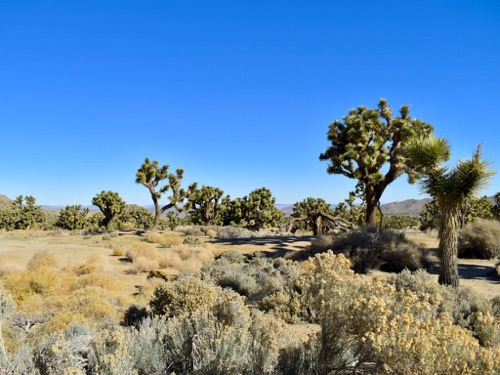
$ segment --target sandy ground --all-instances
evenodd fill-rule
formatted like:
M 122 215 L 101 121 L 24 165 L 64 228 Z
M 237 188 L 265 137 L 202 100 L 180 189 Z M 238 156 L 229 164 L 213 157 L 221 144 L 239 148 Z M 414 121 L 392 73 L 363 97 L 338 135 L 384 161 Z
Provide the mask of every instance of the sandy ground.
M 0 234 L 0 269 L 24 269 L 32 256 L 38 252 L 49 252 L 55 255 L 59 261 L 59 267 L 70 266 L 83 262 L 94 253 L 104 254 L 108 262 L 107 270 L 122 280 L 124 289 L 133 293 L 137 287 L 145 283 L 147 274 L 131 274 L 127 271 L 131 266 L 125 259 L 113 255 L 113 249 L 118 246 L 126 251 L 136 242 L 142 241 L 144 237 L 133 232 L 121 232 L 118 236 L 109 238 L 99 234 L 90 236 L 72 235 L 27 234 L 22 232 Z M 289 236 L 287 237 L 269 237 L 229 240 L 213 240 L 206 238 L 205 240 L 212 243 L 218 252 L 226 250 L 232 250 L 244 253 L 260 251 L 270 256 L 282 256 L 289 252 L 301 251 L 310 245 L 311 236 Z M 491 275 L 495 262 L 491 260 L 459 259 L 459 272 L 462 285 L 469 287 L 487 298 L 500 297 L 500 279 Z M 416 233 L 410 233 L 409 237 L 423 246 L 435 250 L 437 246 L 437 239 L 433 236 Z M 437 261 L 431 272 L 436 278 L 439 271 L 439 265 Z M 159 251 L 169 251 L 160 248 Z

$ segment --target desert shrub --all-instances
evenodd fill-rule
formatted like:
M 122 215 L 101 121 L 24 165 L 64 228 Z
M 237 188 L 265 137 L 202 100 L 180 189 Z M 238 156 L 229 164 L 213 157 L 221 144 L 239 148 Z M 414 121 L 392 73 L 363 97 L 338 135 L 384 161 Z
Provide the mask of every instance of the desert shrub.
M 147 243 L 135 243 L 127 252 L 127 257 L 131 259 L 133 262 L 136 258 L 141 257 L 145 257 L 153 259 L 157 257 L 157 251 L 154 245 Z
M 162 268 L 167 268 L 180 269 L 183 262 L 178 253 L 173 252 L 169 252 L 167 253 L 163 253 L 159 255 L 158 259 L 159 267 Z
M 40 252 L 35 254 L 34 254 L 27 264 L 27 269 L 30 271 L 35 271 L 41 268 L 48 267 L 52 267 L 56 268 L 58 265 L 58 261 L 56 257 L 52 253 L 46 252 Z
M 2 263 L 4 264 L 0 265 L 0 277 L 8 275 L 14 273 L 21 272 L 23 271 L 23 267 L 20 265 L 16 263 Z
M 117 247 L 113 248 L 113 255 L 116 256 L 120 257 L 125 255 L 125 250 L 120 247 Z
M 215 229 L 207 229 L 206 233 L 206 237 L 207 236 L 211 238 L 216 238 L 217 236 L 218 231 Z
M 184 238 L 182 243 L 189 246 L 196 246 L 202 243 L 202 239 L 201 241 L 200 238 L 193 236 L 187 236 Z
M 107 233 L 103 234 L 101 238 L 102 238 L 102 240 L 106 241 L 110 241 L 111 239 L 111 235 Z
M 94 272 L 101 272 L 105 270 L 108 265 L 108 260 L 107 256 L 99 252 L 95 252 L 87 256 L 87 260 L 83 263 L 77 264 L 73 267 L 73 271 L 78 275 L 88 274 Z
M 354 372 L 411 374 L 416 373 L 481 373 L 494 374 L 500 363 L 500 358 L 495 354 L 496 350 L 481 347 L 480 342 L 472 336 L 472 332 L 454 324 L 447 313 L 439 313 L 439 301 L 428 294 L 416 293 L 410 290 L 398 290 L 393 286 L 382 280 L 357 277 L 352 274 L 350 262 L 341 254 L 336 256 L 331 252 L 319 254 L 305 261 L 307 294 L 311 308 L 319 312 L 318 317 L 321 329 L 318 339 L 319 349 L 309 354 L 320 353 L 316 360 L 317 373 L 350 373 Z
M 100 274 L 93 273 L 89 274 L 86 274 L 79 277 L 73 282 L 69 286 L 70 290 L 74 291 L 88 287 L 98 287 L 107 290 L 114 291 L 118 291 L 122 290 L 122 286 L 118 280 L 111 275 L 105 274 Z
M 249 230 L 245 229 L 241 227 L 231 226 L 224 226 L 219 229 L 217 233 L 216 238 L 221 239 L 230 239 L 247 238 L 252 236 L 252 232 Z
M 160 266 L 159 265 L 157 260 L 142 256 L 139 256 L 133 260 L 133 264 L 137 271 L 140 272 L 148 272 L 156 269 Z
M 188 226 L 183 228 L 182 229 L 182 233 L 183 231 L 186 236 L 191 236 L 200 237 L 205 235 L 205 233 L 201 227 L 197 226 Z
M 90 348 L 91 334 L 87 327 L 80 324 L 74 324 L 69 326 L 67 331 L 63 333 L 53 334 L 44 338 L 35 354 L 35 362 L 38 369 L 43 374 L 85 374 L 86 358 Z
M 163 235 L 159 233 L 155 232 L 150 232 L 146 234 L 145 241 L 149 243 L 161 243 L 161 242 L 163 239 Z
M 475 333 L 476 337 L 482 340 L 480 330 L 476 324 L 476 321 L 480 326 L 481 322 L 477 322 L 477 316 L 482 317 L 493 314 L 491 303 L 468 288 L 462 286 L 455 288 L 438 284 L 432 276 L 423 270 L 412 272 L 405 270 L 399 274 L 391 276 L 388 280 L 395 286 L 398 291 L 407 290 L 423 295 L 428 295 L 436 305 L 438 313 L 444 313 L 448 314 L 454 323 L 470 330 Z
M 88 274 L 94 272 L 95 272 L 96 269 L 94 265 L 87 263 L 84 263 L 76 265 L 73 268 L 73 270 L 76 275 L 81 275 Z
M 215 288 L 204 281 L 192 276 L 180 278 L 180 279 L 157 286 L 150 301 L 150 306 L 154 314 L 159 315 L 164 315 L 169 318 L 187 313 L 191 313 L 198 309 L 206 307 L 213 303 L 215 296 Z
M 164 234 L 162 237 L 161 241 L 159 243 L 165 248 L 169 248 L 175 246 L 181 245 L 183 243 L 184 239 L 181 237 L 172 235 Z
M 34 271 L 21 272 L 8 275 L 3 278 L 3 285 L 12 295 L 15 301 L 19 304 L 24 300 L 33 295 L 47 296 L 54 287 L 60 283 L 61 279 L 53 268 L 42 267 Z
M 264 311 L 272 313 L 276 316 L 287 321 L 293 322 L 304 316 L 305 307 L 301 303 L 301 293 L 300 278 L 303 271 L 298 264 L 292 261 L 283 259 L 269 259 L 258 255 L 250 259 L 241 254 L 229 251 L 222 254 L 212 263 L 208 263 L 201 268 L 202 278 L 212 281 L 224 288 L 228 288 L 248 298 L 249 303 Z
M 458 257 L 473 258 L 492 259 L 500 256 L 500 222 L 492 220 L 479 219 L 475 221 L 467 223 L 459 232 L 458 247 Z
M 35 364 L 31 347 L 26 344 L 22 344 L 10 353 L 3 364 L 0 364 L 2 371 L 6 374 L 18 374 L 41 375 Z
M 404 234 L 391 230 L 376 231 L 374 228 L 365 228 L 355 230 L 339 236 L 323 236 L 313 240 L 312 244 L 308 250 L 297 255 L 299 257 L 307 257 L 330 250 L 338 254 L 343 254 L 351 260 L 353 269 L 359 273 L 366 273 L 371 270 L 377 269 L 388 272 L 399 272 L 405 269 L 415 270 L 421 268 L 425 259 L 425 253 L 418 248 L 417 244 L 407 239 Z
M 242 298 L 235 293 L 227 290 L 216 289 L 212 302 L 202 308 L 166 320 L 162 317 L 145 318 L 135 326 L 122 328 L 96 336 L 93 341 L 88 363 L 90 372 L 102 374 L 149 374 L 156 375 L 173 373 L 184 374 L 273 374 L 278 361 L 279 352 L 291 339 L 286 333 L 285 326 L 273 317 L 257 312 L 253 313 L 246 307 Z

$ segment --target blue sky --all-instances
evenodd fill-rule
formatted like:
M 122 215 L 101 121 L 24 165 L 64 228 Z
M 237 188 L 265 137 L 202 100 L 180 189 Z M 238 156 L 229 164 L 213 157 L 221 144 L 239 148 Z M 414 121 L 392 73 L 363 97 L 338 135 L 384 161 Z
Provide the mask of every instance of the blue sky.
M 293 203 L 312 195 L 336 204 L 345 198 L 357 181 L 326 173 L 327 164 L 317 159 L 328 145 L 326 134 L 329 124 L 360 104 L 373 108 L 383 96 L 396 111 L 403 103 L 411 105 L 411 115 L 434 125 L 436 134 L 449 138 L 453 148 L 453 161 L 470 156 L 477 144 L 484 143 L 484 154 L 499 171 L 500 153 L 498 110 L 500 106 L 500 3 L 496 1 L 188 1 L 5 1 L 0 2 L 0 193 L 13 198 L 19 194 L 35 196 L 39 205 L 89 204 L 94 195 L 103 190 L 115 190 L 129 203 L 150 204 L 148 190 L 134 182 L 136 171 L 146 156 L 175 168 L 185 168 L 185 186 L 192 182 L 219 187 L 233 197 L 244 196 L 257 187 L 268 186 L 280 203 Z M 385 191 L 382 202 L 425 197 L 402 177 Z M 500 191 L 500 178 L 498 173 L 482 193 L 490 195 Z

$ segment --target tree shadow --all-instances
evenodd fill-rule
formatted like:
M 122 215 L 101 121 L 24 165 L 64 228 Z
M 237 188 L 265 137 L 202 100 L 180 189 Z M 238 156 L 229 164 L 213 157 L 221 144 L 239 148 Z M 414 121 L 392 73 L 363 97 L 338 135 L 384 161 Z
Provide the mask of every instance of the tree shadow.
M 465 279 L 479 279 L 491 281 L 500 281 L 497 276 L 495 276 L 493 267 L 481 265 L 469 264 L 459 264 L 458 269 L 459 273 L 459 277 Z
M 215 239 L 210 242 L 213 244 L 238 247 L 239 246 L 250 246 L 255 247 L 255 251 L 260 251 L 265 257 L 283 257 L 290 253 L 294 253 L 300 250 L 304 250 L 307 246 L 305 246 L 300 242 L 308 242 L 310 243 L 313 236 L 268 236 L 264 237 L 254 237 L 230 239 Z M 259 249 L 260 246 L 263 249 Z

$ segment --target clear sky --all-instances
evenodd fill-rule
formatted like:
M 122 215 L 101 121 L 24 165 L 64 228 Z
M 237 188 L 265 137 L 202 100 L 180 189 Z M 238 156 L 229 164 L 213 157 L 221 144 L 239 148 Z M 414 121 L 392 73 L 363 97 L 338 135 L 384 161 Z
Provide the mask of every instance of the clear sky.
M 56 205 L 77 204 L 89 205 L 93 196 L 103 190 L 116 190 L 128 203 L 149 204 L 151 200 L 145 187 L 135 184 L 135 173 L 146 156 L 175 168 L 185 168 L 185 186 L 192 182 L 219 187 L 233 197 L 248 195 L 251 190 L 264 186 L 270 189 L 279 203 L 293 203 L 312 195 L 336 204 L 345 198 L 357 181 L 326 173 L 326 163 L 317 159 L 328 145 L 326 134 L 329 124 L 357 106 L 375 107 L 381 97 L 387 98 L 395 113 L 403 103 L 411 106 L 411 115 L 434 125 L 436 134 L 447 137 L 452 144 L 454 160 L 470 156 L 477 144 L 484 143 L 484 155 L 500 173 L 500 4 L 499 0 L 443 1 L 430 0 L 408 1 L 201 1 L 188 0 L 138 1 L 74 0 L 23 1 L 5 0 L 0 2 L 0 193 L 13 198 L 20 194 L 36 196 L 38 204 Z M 382 202 L 425 197 L 402 177 L 385 191 Z M 500 191 L 499 173 L 482 193 L 490 195 Z

